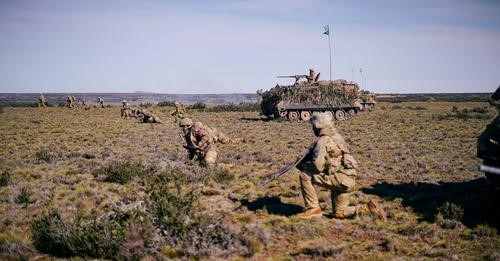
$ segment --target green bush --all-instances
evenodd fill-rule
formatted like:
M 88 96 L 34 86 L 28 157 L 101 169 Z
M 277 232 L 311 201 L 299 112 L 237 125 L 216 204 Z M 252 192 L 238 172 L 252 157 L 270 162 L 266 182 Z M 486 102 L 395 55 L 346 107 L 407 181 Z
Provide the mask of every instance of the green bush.
M 442 206 L 438 207 L 438 214 L 441 214 L 444 219 L 446 219 L 460 221 L 462 220 L 464 213 L 464 212 L 463 208 L 459 205 L 453 203 L 447 202 L 445 202 Z
M 18 196 L 15 200 L 16 203 L 20 204 L 24 204 L 25 206 L 32 202 L 32 198 L 33 193 L 31 189 L 27 187 L 22 187 Z
M 231 103 L 229 104 L 219 105 L 205 109 L 205 111 L 210 112 L 241 112 L 260 111 L 260 103 L 245 103 L 235 104 Z
M 493 227 L 491 227 L 485 224 L 479 224 L 472 230 L 472 234 L 477 236 L 480 237 L 496 237 L 497 235 L 497 230 Z
M 205 104 L 201 102 L 198 102 L 194 104 L 187 107 L 188 110 L 197 110 L 204 111 L 206 107 L 206 105 Z
M 105 181 L 113 183 L 117 183 L 123 185 L 127 183 L 134 177 L 143 177 L 149 175 L 155 171 L 154 167 L 145 166 L 140 163 L 122 162 L 115 162 L 103 168 L 94 171 L 91 173 L 95 176 L 103 175 L 106 177 Z
M 0 171 L 0 187 L 7 186 L 9 183 L 11 178 L 11 174 L 9 170 L 2 170 L 4 171 Z
M 54 157 L 48 150 L 44 149 L 40 149 L 40 150 L 36 152 L 35 157 L 36 158 L 38 162 L 45 162 L 50 163 L 54 158 Z
M 142 103 L 142 101 L 139 105 L 139 107 L 144 108 L 148 108 L 153 106 L 153 104 L 149 102 L 145 103 Z
M 175 102 L 166 100 L 167 101 L 162 101 L 158 103 L 157 104 L 158 107 L 173 107 L 175 106 Z
M 133 253 L 128 247 L 132 245 L 138 250 L 138 246 L 146 247 L 152 240 L 152 227 L 150 219 L 143 213 L 136 211 L 132 211 L 111 215 L 107 218 L 102 218 L 98 219 L 94 213 L 89 216 L 78 216 L 73 223 L 68 222 L 63 220 L 57 209 L 52 211 L 33 222 L 31 226 L 32 239 L 34 245 L 39 251 L 60 257 L 64 257 L 77 256 L 95 258 L 124 259 L 139 259 L 139 255 L 141 251 Z M 136 240 L 131 245 L 126 243 L 131 240 Z

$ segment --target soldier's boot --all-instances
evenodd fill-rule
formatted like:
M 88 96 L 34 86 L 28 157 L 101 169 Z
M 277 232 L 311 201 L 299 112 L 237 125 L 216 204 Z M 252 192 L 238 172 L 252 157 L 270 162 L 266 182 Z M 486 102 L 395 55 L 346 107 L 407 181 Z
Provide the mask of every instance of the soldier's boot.
M 375 202 L 376 201 L 370 200 L 367 205 L 368 209 L 369 210 L 371 214 L 384 221 L 385 223 L 386 219 L 386 215 L 385 211 Z
M 318 208 L 312 208 L 308 209 L 301 213 L 297 214 L 297 217 L 301 219 L 308 219 L 317 217 L 321 217 L 323 215 L 322 211 L 320 207 L 316 207 Z

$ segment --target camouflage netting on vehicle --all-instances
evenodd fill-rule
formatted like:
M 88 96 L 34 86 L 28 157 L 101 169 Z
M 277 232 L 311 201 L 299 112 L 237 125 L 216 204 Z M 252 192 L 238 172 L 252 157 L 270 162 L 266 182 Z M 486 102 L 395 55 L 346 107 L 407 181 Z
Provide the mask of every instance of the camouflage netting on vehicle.
M 262 93 L 262 98 L 261 109 L 264 115 L 268 116 L 278 114 L 277 110 L 278 104 L 303 104 L 333 107 L 354 103 L 358 97 L 358 92 L 359 88 L 354 84 L 341 84 L 344 82 L 334 81 L 321 81 L 313 84 L 300 84 L 289 86 L 277 86 L 267 91 Z

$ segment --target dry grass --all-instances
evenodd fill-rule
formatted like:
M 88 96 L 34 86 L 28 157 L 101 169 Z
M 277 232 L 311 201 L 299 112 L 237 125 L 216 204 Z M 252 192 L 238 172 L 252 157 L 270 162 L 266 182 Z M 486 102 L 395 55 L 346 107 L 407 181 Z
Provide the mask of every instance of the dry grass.
M 180 185 L 182 191 L 188 191 L 198 185 L 197 211 L 228 231 L 242 233 L 241 246 L 232 247 L 230 253 L 204 250 L 203 254 L 218 258 L 322 259 L 329 256 L 337 260 L 362 259 L 383 260 L 399 257 L 411 259 L 437 258 L 467 260 L 495 258 L 500 255 L 500 239 L 496 231 L 500 226 L 500 216 L 496 200 L 500 195 L 483 178 L 477 167 L 480 161 L 475 157 L 476 138 L 494 116 L 494 110 L 485 111 L 481 117 L 462 118 L 450 116 L 454 107 L 460 110 L 486 107 L 486 103 L 415 102 L 394 104 L 381 102 L 374 111 L 362 113 L 353 119 L 338 123 L 338 128 L 351 145 L 360 168 L 358 201 L 364 202 L 377 197 L 387 209 L 388 220 L 385 224 L 367 219 L 343 220 L 325 218 L 303 221 L 294 217 L 302 205 L 297 170 L 263 188 L 256 186 L 264 176 L 295 160 L 315 139 L 308 124 L 260 120 L 258 113 L 248 112 L 192 113 L 190 117 L 222 130 L 230 136 L 243 138 L 242 144 L 217 145 L 219 152 L 219 165 L 214 178 Z M 71 220 L 82 213 L 104 214 L 119 205 L 147 200 L 151 196 L 143 175 L 132 175 L 123 185 L 106 181 L 106 177 L 94 174 L 118 162 L 139 163 L 160 172 L 166 169 L 179 169 L 189 174 L 204 173 L 195 164 L 186 160 L 186 153 L 181 145 L 177 127 L 168 115 L 172 107 L 150 107 L 163 120 L 164 124 L 143 124 L 120 118 L 119 108 L 72 110 L 65 108 L 6 108 L 0 115 L 0 173 L 9 173 L 0 190 L 0 257 L 33 257 L 45 255 L 36 250 L 31 239 L 30 225 L 50 209 L 57 209 L 64 219 Z M 150 256 L 177 257 L 185 251 L 169 243 L 161 231 L 156 230 L 153 243 L 142 249 Z M 439 217 L 446 204 L 454 204 L 463 210 L 460 224 L 450 229 Z M 329 192 L 320 191 L 320 204 L 329 211 L 330 207 Z M 211 224 L 202 224 L 208 231 Z

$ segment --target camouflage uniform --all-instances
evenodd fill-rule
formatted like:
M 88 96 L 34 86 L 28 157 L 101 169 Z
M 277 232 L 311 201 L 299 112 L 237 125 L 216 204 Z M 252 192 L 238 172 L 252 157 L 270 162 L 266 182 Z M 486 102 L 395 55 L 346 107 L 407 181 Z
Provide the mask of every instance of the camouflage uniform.
M 78 107 L 77 100 L 75 96 L 71 96 L 70 99 L 71 97 L 71 101 L 73 105 L 73 107 Z
M 301 171 L 300 178 L 300 182 L 303 198 L 305 202 L 305 211 L 299 215 L 299 218 L 308 218 L 322 216 L 322 212 L 319 204 L 317 194 L 312 184 L 315 184 L 331 190 L 333 216 L 337 218 L 344 218 L 351 217 L 366 210 L 373 210 L 364 205 L 351 206 L 349 201 L 351 194 L 355 188 L 357 172 L 357 164 L 350 152 L 348 145 L 333 125 L 333 121 L 330 114 L 322 113 L 315 113 L 311 119 L 315 135 L 319 137 L 304 160 L 300 162 L 297 168 Z
M 104 105 L 104 101 L 102 97 L 98 97 L 98 102 L 101 108 L 105 108 Z
M 40 94 L 39 98 L 38 107 L 46 107 L 45 100 L 45 98 L 43 94 Z
M 67 96 L 68 109 L 69 108 L 73 108 L 74 106 L 73 100 L 71 96 Z
M 316 82 L 317 78 L 316 80 L 317 75 L 314 69 L 310 68 L 312 69 L 309 69 L 309 76 L 307 78 L 307 82 L 309 83 Z
M 177 102 L 175 102 L 175 110 L 170 114 L 173 116 L 175 116 L 175 121 L 176 123 L 180 123 L 181 119 L 183 119 L 184 118 L 186 113 L 186 109 L 184 105 Z
M 203 161 L 206 165 L 211 167 L 215 165 L 217 158 L 217 151 L 215 145 L 215 139 L 211 135 L 204 125 L 200 122 L 192 122 L 189 118 L 185 118 L 181 120 L 180 125 L 183 128 L 184 138 L 186 142 L 188 153 L 188 158 L 192 159 L 196 156 L 198 160 Z M 192 123 L 192 126 L 188 125 Z
M 140 110 L 138 114 L 138 118 L 144 123 L 161 123 L 161 120 L 156 116 L 152 113 L 151 113 L 146 110 Z
M 126 100 L 125 99 L 122 103 L 121 113 L 121 117 L 126 117 L 124 118 L 130 117 L 132 116 L 132 112 L 130 106 Z

